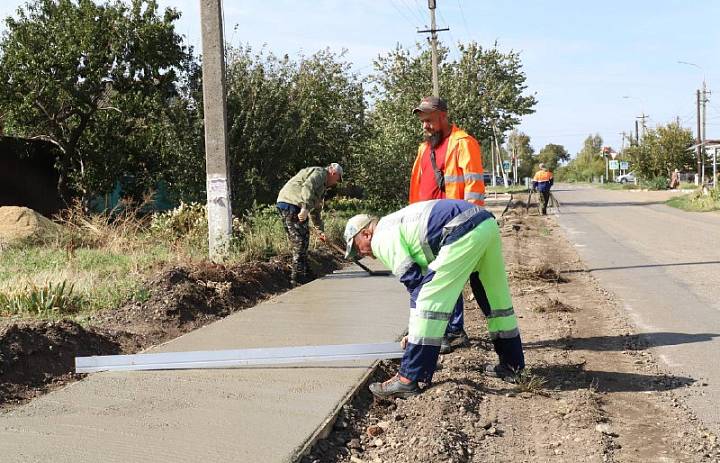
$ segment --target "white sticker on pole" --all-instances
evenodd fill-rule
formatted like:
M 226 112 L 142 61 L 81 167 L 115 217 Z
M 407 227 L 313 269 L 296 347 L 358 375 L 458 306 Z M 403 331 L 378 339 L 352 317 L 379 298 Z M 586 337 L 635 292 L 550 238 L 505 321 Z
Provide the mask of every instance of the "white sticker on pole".
M 208 179 L 208 197 L 212 199 L 220 197 L 226 197 L 228 189 L 227 188 L 227 179 L 223 177 L 221 178 L 212 178 Z

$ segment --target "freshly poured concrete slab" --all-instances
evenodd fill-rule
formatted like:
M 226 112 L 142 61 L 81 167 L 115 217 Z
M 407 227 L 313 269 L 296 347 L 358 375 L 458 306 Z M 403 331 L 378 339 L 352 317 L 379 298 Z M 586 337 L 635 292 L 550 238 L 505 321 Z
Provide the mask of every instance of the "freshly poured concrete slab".
M 373 362 L 357 361 L 345 363 L 327 363 L 309 366 L 215 370 L 109 373 L 92 374 L 82 381 L 37 399 L 24 406 L 0 415 L 0 461 L 23 462 L 259 462 L 291 462 L 365 377 Z M 371 277 L 352 266 L 345 270 L 315 281 L 148 351 L 160 352 L 398 341 L 406 329 L 408 312 L 408 297 L 403 286 L 392 277 Z

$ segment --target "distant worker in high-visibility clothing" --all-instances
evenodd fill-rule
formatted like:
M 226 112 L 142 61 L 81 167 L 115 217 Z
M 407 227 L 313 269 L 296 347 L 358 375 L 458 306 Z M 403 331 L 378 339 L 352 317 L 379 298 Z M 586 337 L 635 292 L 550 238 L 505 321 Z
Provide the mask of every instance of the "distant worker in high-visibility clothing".
M 554 182 L 553 175 L 546 166 L 547 165 L 541 163 L 539 166 L 539 170 L 535 173 L 532 184 L 533 189 L 539 192 L 541 204 L 541 211 L 542 215 L 547 215 L 547 207 L 550 199 L 551 189 Z
M 475 205 L 484 206 L 485 195 L 481 149 L 477 140 L 464 131 L 449 122 L 447 102 L 442 98 L 432 96 L 423 98 L 413 112 L 420 119 L 425 139 L 419 146 L 411 174 L 409 203 L 437 199 L 452 199 L 465 200 Z M 441 353 L 448 353 L 455 347 L 468 344 L 469 338 L 464 329 L 464 317 L 462 294 L 458 300 L 449 323 L 445 339 L 441 348 Z
M 407 337 L 403 339 L 404 354 L 398 374 L 386 382 L 370 384 L 370 390 L 375 396 L 382 399 L 405 398 L 421 393 L 419 383 L 430 384 L 435 371 L 442 341 L 456 302 L 469 279 L 477 302 L 486 316 L 489 333 L 500 363 L 482 366 L 483 374 L 513 381 L 525 366 L 523 350 L 516 316 L 514 312 L 505 269 L 498 226 L 493 215 L 483 208 L 462 200 L 443 199 L 415 203 L 380 219 L 363 214 L 352 217 L 347 223 L 344 234 L 347 246 L 346 257 L 373 256 L 391 269 L 410 293 L 410 314 Z

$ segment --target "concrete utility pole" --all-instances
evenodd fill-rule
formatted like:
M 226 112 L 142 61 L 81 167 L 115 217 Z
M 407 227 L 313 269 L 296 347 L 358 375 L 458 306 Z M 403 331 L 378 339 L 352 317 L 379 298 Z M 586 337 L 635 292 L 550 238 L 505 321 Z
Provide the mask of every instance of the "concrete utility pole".
M 706 105 L 709 100 L 707 96 L 710 92 L 707 90 L 706 83 L 705 79 L 703 79 L 702 100 L 702 130 L 701 139 L 703 145 L 701 149 L 701 153 L 703 154 L 702 171 L 702 182 L 704 185 L 705 179 L 705 145 L 707 144 L 706 127 Z
M 702 186 L 702 149 L 703 151 L 702 142 L 701 119 L 701 102 L 700 90 L 696 90 L 696 95 L 697 121 L 697 138 L 696 136 L 697 144 L 696 152 L 697 164 L 697 178 Z
M 637 116 L 637 119 L 640 119 L 640 125 L 642 128 L 642 134 L 645 135 L 646 131 L 646 125 L 645 120 L 650 117 L 643 112 L 640 116 Z
M 439 82 L 438 67 L 437 44 L 437 32 L 442 31 L 449 31 L 450 28 L 436 29 L 435 11 L 436 7 L 436 0 L 428 0 L 428 7 L 430 11 L 431 24 L 431 28 L 426 30 L 419 30 L 418 33 L 430 33 L 431 35 L 430 41 L 431 45 L 432 75 L 433 95 L 439 98 Z
M 203 85 L 207 190 L 208 237 L 210 259 L 215 262 L 221 262 L 228 256 L 232 222 L 232 213 L 230 201 L 229 173 L 227 157 L 227 132 L 224 45 L 221 0 L 201 0 L 201 23 L 203 60 Z

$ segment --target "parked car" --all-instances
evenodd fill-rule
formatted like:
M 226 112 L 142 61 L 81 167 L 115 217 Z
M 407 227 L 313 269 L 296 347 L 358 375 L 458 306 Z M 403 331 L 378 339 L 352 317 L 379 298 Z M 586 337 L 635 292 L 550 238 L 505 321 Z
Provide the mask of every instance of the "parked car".
M 617 176 L 616 178 L 616 182 L 621 183 L 633 183 L 636 181 L 636 177 L 634 173 L 632 172 L 628 172 L 628 173 L 621 175 Z
M 485 172 L 483 175 L 483 179 L 485 186 L 492 185 L 492 177 L 493 177 L 492 173 Z M 504 185 L 504 181 L 502 176 L 495 176 L 495 179 L 496 185 Z M 508 185 L 513 185 L 513 181 L 509 176 L 508 179 Z

